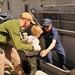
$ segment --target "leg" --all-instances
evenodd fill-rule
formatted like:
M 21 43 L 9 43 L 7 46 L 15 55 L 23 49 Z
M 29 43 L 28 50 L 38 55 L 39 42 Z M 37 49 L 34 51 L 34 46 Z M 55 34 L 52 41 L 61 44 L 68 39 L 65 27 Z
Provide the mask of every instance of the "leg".
M 12 63 L 14 67 L 14 69 L 17 75 L 23 75 L 24 72 L 23 71 L 20 58 L 18 54 L 18 53 L 15 48 L 14 48 L 10 45 L 8 44 L 5 49 L 6 54 L 5 52 L 5 54 L 7 59 L 9 59 Z
M 61 54 L 57 53 L 59 58 L 59 67 L 62 68 L 65 63 L 64 62 L 64 56 Z
M 57 53 L 59 57 L 59 63 L 60 63 L 59 67 L 62 69 L 66 70 L 67 72 L 68 68 L 67 70 L 65 63 L 66 65 L 65 60 L 65 56 L 61 54 Z
M 48 61 L 52 64 L 53 63 L 52 58 L 52 50 L 48 53 L 48 57 L 50 61 Z
M 18 51 L 18 53 L 21 59 L 22 63 L 22 67 L 24 71 L 26 74 L 27 75 L 29 75 L 31 71 L 31 67 L 30 63 L 27 59 L 26 53 L 23 51 Z
M 4 51 L 3 51 L 0 47 L 0 51 L 1 49 L 3 52 L 4 53 L 0 53 L 0 75 L 4 75 L 4 67 L 5 55 Z
M 36 57 L 27 57 L 28 61 L 30 62 L 31 68 L 31 73 L 28 75 L 35 75 L 35 73 L 37 70 L 37 64 Z
M 66 58 L 65 51 L 61 44 L 59 44 L 59 47 L 56 47 L 55 50 L 57 52 L 59 59 L 60 66 L 62 69 L 63 64 L 64 66 L 66 62 Z

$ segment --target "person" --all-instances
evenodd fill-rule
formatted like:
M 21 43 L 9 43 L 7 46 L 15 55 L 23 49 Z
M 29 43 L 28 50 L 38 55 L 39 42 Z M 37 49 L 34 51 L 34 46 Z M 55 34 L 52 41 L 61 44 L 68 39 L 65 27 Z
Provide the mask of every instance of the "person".
M 55 27 L 52 26 L 52 20 L 50 18 L 46 18 L 44 19 L 43 28 L 43 32 L 42 36 L 45 40 L 46 49 L 45 49 L 40 52 L 40 56 L 42 57 L 46 57 L 44 56 L 48 55 L 49 61 L 52 65 L 53 64 L 52 57 L 52 50 L 55 50 L 57 53 L 59 58 L 60 66 L 59 67 L 63 69 L 66 69 L 65 65 L 66 61 L 66 56 L 64 48 L 62 46 L 60 39 L 59 40 L 57 29 L 56 31 Z
M 28 56 L 32 56 L 36 54 L 37 54 L 37 52 L 41 50 L 41 46 L 39 45 L 40 43 L 39 38 L 40 36 L 43 32 L 42 28 L 38 25 L 33 25 L 31 29 L 31 35 L 27 36 L 26 35 L 28 34 L 24 33 L 23 33 L 25 37 L 24 40 L 25 38 L 25 43 L 35 45 L 34 48 L 34 50 L 37 50 L 35 51 L 26 51 L 26 55 Z
M 23 34 L 25 42 L 26 43 L 30 44 L 30 43 L 34 45 L 34 50 L 37 50 L 35 51 L 25 51 L 27 58 L 27 59 L 30 63 L 31 69 L 31 71 L 29 75 L 35 75 L 35 74 L 37 70 L 37 65 L 36 56 L 39 52 L 41 50 L 41 46 L 39 45 L 40 43 L 39 38 L 40 36 L 43 32 L 42 28 L 38 25 L 33 25 L 31 28 L 30 33 L 31 31 L 31 35 L 27 36 L 28 34 L 26 32 L 24 33 Z
M 29 23 L 35 24 L 35 23 L 31 15 L 27 12 L 23 12 L 20 17 L 21 18 L 17 19 L 9 20 L 1 24 L 0 25 L 0 39 L 1 37 L 0 42 L 0 66 L 1 70 L 0 71 L 0 75 L 4 75 L 4 67 L 5 57 L 13 63 L 11 64 L 13 64 L 16 75 L 23 75 L 24 73 L 23 69 L 22 68 L 21 61 L 19 55 L 17 51 L 18 51 L 22 50 L 20 51 L 30 50 L 30 51 L 34 50 L 34 46 L 31 44 L 25 44 L 23 41 L 23 40 L 20 30 L 21 32 L 21 28 L 24 28 L 22 27 L 27 28 L 32 24 Z M 10 43 L 11 40 L 13 44 Z

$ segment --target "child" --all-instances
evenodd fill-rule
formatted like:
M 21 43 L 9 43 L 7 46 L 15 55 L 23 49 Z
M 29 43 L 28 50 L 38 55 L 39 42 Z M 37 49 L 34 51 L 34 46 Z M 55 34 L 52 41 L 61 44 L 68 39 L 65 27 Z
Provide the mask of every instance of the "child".
M 41 49 L 40 45 L 38 44 L 40 43 L 38 38 L 40 37 L 40 36 L 43 32 L 41 27 L 37 25 L 33 25 L 31 29 L 31 34 L 33 34 L 28 36 L 27 33 L 23 33 L 24 38 L 25 42 L 25 43 L 32 44 L 34 48 L 34 50 L 32 51 L 25 51 L 27 58 L 28 61 L 31 67 L 31 71 L 29 75 L 35 75 L 35 73 L 37 70 L 37 63 L 35 55 L 37 55 Z M 23 66 L 25 65 L 26 66 L 26 64 L 23 64 L 22 62 Z M 24 68 L 28 69 L 26 67 L 23 68 L 26 69 Z
M 24 39 L 25 39 L 25 43 L 32 44 L 34 48 L 34 51 L 26 51 L 26 55 L 28 56 L 32 56 L 37 54 L 41 49 L 40 45 L 38 44 L 40 43 L 38 38 L 40 37 L 40 36 L 43 32 L 40 26 L 36 25 L 32 26 L 31 30 L 31 34 L 33 34 L 28 36 L 27 33 L 23 33 Z

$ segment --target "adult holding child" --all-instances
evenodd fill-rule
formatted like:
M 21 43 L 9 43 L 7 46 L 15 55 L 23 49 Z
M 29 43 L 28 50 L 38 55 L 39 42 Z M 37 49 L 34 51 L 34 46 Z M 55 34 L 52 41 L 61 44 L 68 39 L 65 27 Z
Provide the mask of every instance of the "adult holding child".
M 21 28 L 25 27 L 23 28 L 28 28 L 31 24 L 29 23 L 35 24 L 35 21 L 34 23 L 32 16 L 27 12 L 23 12 L 25 13 L 22 13 L 19 19 L 10 20 L 5 22 L 0 25 L 0 39 L 1 37 L 0 42 L 0 66 L 1 70 L 0 71 L 0 75 L 4 75 L 4 63 L 5 57 L 11 61 L 14 67 L 14 69 L 17 75 L 23 75 L 24 72 L 22 68 L 21 61 L 19 56 L 17 50 L 26 51 L 30 50 L 30 51 L 34 50 L 34 46 L 31 44 L 27 44 L 23 42 L 23 40 L 21 36 L 21 31 L 20 33 L 21 29 Z M 10 44 L 10 41 L 12 41 L 13 45 Z

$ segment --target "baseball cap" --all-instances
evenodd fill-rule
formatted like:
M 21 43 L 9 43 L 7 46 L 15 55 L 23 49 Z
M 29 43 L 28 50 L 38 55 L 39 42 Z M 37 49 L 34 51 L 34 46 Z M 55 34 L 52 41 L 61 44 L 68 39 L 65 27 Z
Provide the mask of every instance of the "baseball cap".
M 21 17 L 28 19 L 34 24 L 36 24 L 34 21 L 32 16 L 27 12 L 23 12 L 21 15 Z
M 50 26 L 48 25 L 52 24 L 52 20 L 49 18 L 45 18 L 44 21 L 43 26 Z

